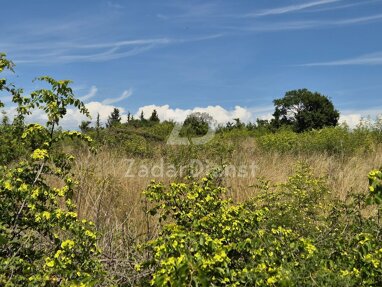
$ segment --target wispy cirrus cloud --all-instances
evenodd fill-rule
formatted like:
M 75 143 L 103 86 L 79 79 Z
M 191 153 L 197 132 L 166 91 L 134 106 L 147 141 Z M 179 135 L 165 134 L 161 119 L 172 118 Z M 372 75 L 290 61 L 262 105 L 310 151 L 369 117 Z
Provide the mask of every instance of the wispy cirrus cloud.
M 345 9 L 360 6 L 377 3 L 381 2 L 381 0 L 362 0 L 362 1 L 351 3 L 346 3 L 342 4 L 340 3 L 337 5 L 331 5 L 328 7 L 318 7 L 314 9 L 309 9 L 302 12 L 309 13 L 315 13 L 319 12 L 332 11 L 334 10 Z
M 180 9 L 187 11 L 177 15 L 169 15 L 157 14 L 157 17 L 164 20 L 174 19 L 193 20 L 200 20 L 204 17 L 211 18 L 258 18 L 262 17 L 280 15 L 298 12 L 308 10 L 312 8 L 324 6 L 324 9 L 330 10 L 331 8 L 336 9 L 339 8 L 331 5 L 329 5 L 345 1 L 343 0 L 317 0 L 315 1 L 305 2 L 297 4 L 279 7 L 260 10 L 247 13 L 241 14 L 219 13 L 218 6 L 209 3 L 205 3 L 198 5 L 177 5 Z M 372 1 L 379 1 L 377 0 L 369 0 Z
M 111 1 L 107 1 L 107 6 L 114 9 L 124 9 L 124 5 L 123 7 L 121 4 Z
M 100 62 L 124 58 L 134 56 L 158 48 L 172 45 L 202 41 L 208 40 L 221 37 L 221 34 L 194 35 L 189 37 L 171 36 L 146 37 L 140 36 L 132 37 L 127 37 L 123 40 L 116 41 L 114 36 L 107 32 L 107 28 L 113 23 L 117 21 L 113 15 L 106 14 L 100 19 L 94 19 L 94 15 L 86 16 L 86 19 L 83 18 L 67 19 L 59 21 L 51 20 L 41 20 L 26 24 L 19 24 L 6 26 L 0 31 L 0 35 L 4 34 L 5 36 L 0 38 L 0 44 L 1 50 L 8 53 L 16 64 L 20 63 L 33 64 L 37 63 L 44 64 L 61 64 L 77 62 Z M 121 8 L 117 2 L 109 1 L 107 5 L 113 8 Z
M 268 21 L 268 16 L 280 16 L 287 15 L 299 12 L 318 12 L 344 9 L 364 5 L 382 2 L 382 0 L 367 0 L 349 3 L 344 0 L 315 0 L 317 1 L 304 2 L 292 5 L 255 11 L 247 13 L 219 13 L 216 7 L 210 5 L 207 9 L 208 13 L 194 13 L 195 7 L 189 8 L 189 12 L 184 14 L 164 16 L 162 15 L 156 15 L 160 18 L 165 19 L 180 19 L 191 22 L 202 22 L 211 23 L 213 20 L 213 27 L 225 31 L 237 31 L 260 32 L 272 32 L 292 30 L 318 29 L 323 28 L 337 27 L 376 22 L 382 20 L 382 14 L 367 15 L 357 16 L 342 19 L 337 17 L 331 19 L 327 17 L 302 18 L 300 17 L 293 20 L 287 20 L 277 17 L 272 21 Z
M 155 38 L 153 39 L 140 39 L 112 42 L 87 43 L 83 44 L 68 42 L 52 42 L 46 41 L 35 43 L 31 42 L 27 44 L 18 42 L 12 43 L 4 43 L 1 47 L 14 55 L 14 63 L 59 63 L 82 62 L 98 62 L 133 56 L 157 47 L 173 43 L 177 40 L 165 38 Z
M 367 16 L 342 19 L 328 20 L 311 20 L 289 21 L 265 22 L 261 22 L 254 24 L 249 25 L 225 26 L 226 29 L 243 31 L 252 32 L 274 32 L 292 30 L 299 30 L 316 29 L 347 26 L 359 24 L 366 24 L 374 22 L 382 21 L 382 14 L 376 14 Z
M 95 97 L 98 91 L 98 90 L 96 86 L 92 86 L 89 91 L 88 94 L 85 95 L 79 98 L 80 100 L 84 102 L 87 101 L 92 98 Z
M 114 48 L 119 48 L 135 46 L 157 44 L 167 44 L 174 40 L 167 38 L 150 38 L 148 39 L 139 39 L 110 42 L 87 43 L 83 43 L 67 41 L 57 41 L 49 43 L 45 43 L 48 41 L 31 42 L 29 47 L 21 47 L 20 39 L 14 42 L 10 43 L 2 43 L 2 49 L 12 49 L 13 51 L 40 50 L 48 50 L 55 49 L 70 50 L 74 49 L 83 50 L 93 49 Z
M 121 101 L 132 96 L 133 92 L 132 89 L 128 89 L 123 92 L 121 96 L 114 98 L 108 98 L 102 101 L 102 104 L 106 105 L 110 105 Z
M 217 16 L 216 11 L 218 6 L 216 4 L 204 2 L 197 5 L 194 3 L 189 3 L 185 1 L 178 1 L 180 2 L 175 2 L 168 6 L 176 9 L 182 11 L 178 14 L 173 14 L 169 15 L 160 13 L 155 16 L 160 19 L 164 20 L 177 19 L 191 19 L 200 18 L 204 17 Z
M 365 16 L 361 17 L 357 17 L 348 19 L 344 19 L 335 21 L 328 21 L 328 24 L 331 25 L 348 25 L 361 23 L 365 23 L 382 20 L 382 14 L 376 14 L 374 15 Z
M 113 42 L 82 43 L 84 44 L 69 42 L 51 42 L 46 40 L 42 42 L 34 42 L 24 43 L 20 41 L 12 43 L 3 43 L 2 46 L 4 50 L 12 52 L 15 63 L 43 63 L 47 64 L 58 63 L 85 62 L 99 62 L 134 56 L 162 46 L 180 44 L 192 42 L 204 41 L 222 37 L 224 34 L 213 34 L 204 36 L 189 38 L 163 38 L 141 39 L 135 39 Z
M 339 66 L 360 65 L 382 65 L 382 52 L 378 52 L 376 53 L 368 54 L 355 57 L 346 59 L 337 60 L 322 62 L 316 62 L 299 65 L 300 66 L 310 67 L 327 66 Z
M 343 1 L 344 0 L 319 0 L 321 1 L 316 1 L 286 6 L 264 10 L 256 12 L 254 12 L 243 15 L 243 17 L 260 17 L 276 15 L 280 15 L 288 13 L 291 13 L 303 10 L 314 7 L 330 4 Z

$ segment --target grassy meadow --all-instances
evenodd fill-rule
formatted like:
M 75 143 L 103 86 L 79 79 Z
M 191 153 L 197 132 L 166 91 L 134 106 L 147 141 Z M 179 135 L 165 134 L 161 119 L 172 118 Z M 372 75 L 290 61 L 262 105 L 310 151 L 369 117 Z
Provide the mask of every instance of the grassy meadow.
M 100 130 L 98 153 L 92 153 L 85 149 L 74 149 L 76 160 L 73 168 L 79 182 L 76 198 L 78 215 L 93 220 L 100 233 L 100 245 L 113 273 L 119 277 L 122 282 L 134 282 L 140 278 L 133 267 L 146 255 L 137 253 L 136 246 L 160 236 L 163 224 L 147 213 L 150 204 L 142 193 L 153 179 L 169 186 L 172 182 L 182 182 L 187 175 L 197 180 L 213 169 L 218 167 L 226 169 L 218 182 L 227 189 L 223 197 L 232 199 L 233 203 L 240 204 L 251 201 L 262 193 L 261 184 L 266 180 L 271 184 L 285 183 L 294 175 L 302 163 L 310 168 L 314 177 L 322 178 L 330 193 L 318 199 L 324 207 L 332 202 L 347 203 L 353 194 L 368 195 L 368 174 L 370 170 L 380 168 L 382 160 L 382 146 L 380 142 L 380 133 L 377 126 L 365 125 L 352 130 L 345 127 L 330 128 L 299 134 L 289 131 L 281 131 L 274 133 L 248 129 L 244 127 L 230 130 L 220 130 L 210 142 L 204 145 L 175 146 L 166 144 L 166 136 L 161 140 L 155 139 L 149 134 L 153 128 L 131 128 L 121 126 L 115 129 L 126 129 L 124 135 L 132 138 L 136 145 L 130 144 L 113 146 L 112 128 Z M 375 216 L 375 208 L 367 207 L 362 210 L 362 217 Z M 298 226 L 305 219 L 298 217 L 291 227 Z M 174 166 L 177 173 L 165 174 Z M 243 174 L 237 172 L 245 166 Z M 141 172 L 147 167 L 151 172 Z M 95 131 L 88 131 L 95 138 Z

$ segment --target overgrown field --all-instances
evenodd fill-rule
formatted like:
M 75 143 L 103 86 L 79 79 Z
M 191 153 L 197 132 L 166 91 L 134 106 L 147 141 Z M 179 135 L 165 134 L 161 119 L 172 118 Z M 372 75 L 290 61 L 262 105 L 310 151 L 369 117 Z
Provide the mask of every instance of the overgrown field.
M 379 168 L 382 161 L 382 151 L 380 146 L 370 133 L 362 132 L 366 140 L 362 142 L 360 135 L 339 129 L 321 133 L 338 133 L 337 138 L 346 135 L 342 142 L 349 141 L 334 152 L 324 142 L 322 146 L 304 146 L 305 150 L 286 150 L 275 143 L 264 144 L 266 138 L 286 138 L 285 132 L 256 137 L 244 131 L 233 131 L 217 135 L 213 142 L 202 146 L 169 146 L 165 144 L 151 143 L 152 153 L 138 156 L 133 152 L 111 149 L 103 146 L 96 155 L 85 151 L 78 152 L 74 168 L 75 174 L 79 175 L 78 210 L 81 216 L 92 219 L 99 228 L 103 249 L 112 267 L 112 272 L 117 275 L 120 281 L 133 285 L 139 285 L 144 275 L 149 273 L 148 280 L 152 280 L 152 273 L 161 278 L 151 284 L 167 286 L 167 279 L 174 286 L 216 285 L 283 286 L 327 286 L 353 286 L 368 285 L 366 278 L 378 277 L 375 287 L 381 279 L 381 263 L 374 265 L 380 270 L 365 274 L 363 279 L 354 273 L 365 263 L 362 255 L 354 248 L 360 248 L 358 236 L 366 235 L 376 240 L 374 249 L 379 250 L 380 226 L 377 205 L 367 205 L 367 199 L 370 195 L 368 174 L 370 170 Z M 290 239 L 282 231 L 280 235 L 275 230 L 280 227 L 285 228 L 297 240 L 307 240 L 321 252 L 314 252 L 309 260 L 299 253 L 303 247 L 295 254 L 287 247 L 298 243 L 283 242 Z M 221 246 L 195 246 L 194 252 L 188 249 L 194 244 L 198 243 L 204 235 L 224 241 Z M 230 214 L 226 221 L 215 216 L 225 216 L 226 208 L 244 208 L 245 216 L 240 213 Z M 137 252 L 135 243 L 144 246 L 148 243 L 159 245 L 147 253 Z M 218 264 L 209 261 L 222 250 L 228 254 L 226 260 Z M 224 202 L 223 206 L 212 206 L 203 198 L 210 189 L 214 192 L 209 200 L 213 202 Z M 180 174 L 183 166 L 188 167 L 183 177 L 173 173 L 165 174 L 173 165 Z M 205 183 L 205 174 L 216 169 L 220 171 Z M 276 253 L 277 263 L 271 258 L 275 252 L 272 248 L 279 248 L 281 253 Z M 172 246 L 174 239 L 184 243 L 183 247 Z M 136 271 L 135 267 L 143 262 L 141 273 Z M 235 232 L 235 219 L 242 223 Z M 150 185 L 152 179 L 164 186 Z M 166 220 L 160 220 L 159 214 L 166 214 Z M 232 236 L 238 241 L 232 242 L 225 236 Z M 266 244 L 282 244 L 278 247 L 259 244 Z M 247 215 L 251 226 L 245 225 Z M 246 173 L 238 173 L 243 166 Z M 152 173 L 142 172 L 147 167 Z M 238 273 L 247 269 L 249 274 Z M 206 224 L 202 228 L 193 224 Z M 359 141 L 347 139 L 354 136 Z M 195 261 L 200 251 L 202 257 Z M 300 135 L 291 134 L 292 139 Z M 149 186 L 148 193 L 142 193 Z M 264 237 L 258 238 L 259 231 Z M 173 264 L 166 265 L 169 259 Z
M 27 96 L 4 80 L 0 80 L 0 91 L 10 95 L 17 108 L 15 119 L 4 116 L 0 129 L 0 286 L 382 286 L 382 237 L 381 233 L 382 191 L 382 130 L 380 122 L 363 124 L 352 130 L 345 126 L 329 127 L 297 133 L 288 128 L 273 129 L 260 123 L 246 125 L 239 122 L 218 128 L 212 140 L 205 144 L 169 145 L 167 141 L 175 122 L 161 122 L 153 116 L 105 126 L 81 124 L 82 133 L 75 131 L 63 131 L 58 127 L 69 106 L 74 106 L 87 115 L 86 106 L 74 97 L 69 81 L 57 81 L 49 77 L 41 77 L 47 88 L 38 90 Z M 44 124 L 28 124 L 24 118 L 36 109 L 43 109 L 49 120 Z M 12 68 L 12 63 L 0 56 L 0 71 Z M 185 137 L 193 135 L 186 126 L 182 132 Z

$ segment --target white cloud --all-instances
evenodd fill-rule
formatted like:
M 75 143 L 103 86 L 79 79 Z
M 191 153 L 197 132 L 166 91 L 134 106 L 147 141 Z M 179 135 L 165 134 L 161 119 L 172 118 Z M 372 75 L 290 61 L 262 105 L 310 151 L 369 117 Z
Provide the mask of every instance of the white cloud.
M 192 109 L 188 109 L 172 108 L 168 105 L 157 106 L 155 105 L 148 105 L 146 106 L 140 107 L 135 115 L 137 118 L 143 110 L 145 117 L 149 117 L 154 109 L 158 112 L 158 115 L 161 120 L 173 120 L 177 122 L 183 122 L 189 114 L 196 112 L 207 113 L 213 117 L 217 124 L 223 124 L 236 118 L 240 118 L 240 120 L 244 122 L 255 121 L 257 117 L 262 118 L 267 118 L 269 113 L 269 107 L 257 108 L 247 108 L 239 106 L 235 106 L 232 110 L 228 110 L 218 105 L 214 106 L 200 107 L 196 107 Z
M 168 45 L 203 41 L 218 38 L 224 36 L 221 34 L 210 35 L 191 38 L 164 38 L 136 39 L 113 42 L 107 42 L 85 43 L 80 44 L 70 41 L 50 41 L 50 39 L 44 39 L 39 42 L 30 41 L 26 43 L 24 39 L 18 39 L 12 42 L 2 44 L 3 48 L 14 55 L 14 62 L 18 64 L 23 63 L 43 63 L 47 64 L 58 63 L 85 62 L 99 62 L 117 59 L 134 56 L 158 47 Z
M 213 117 L 217 124 L 224 124 L 230 121 L 232 122 L 235 118 L 239 118 L 243 122 L 254 122 L 256 118 L 267 119 L 271 118 L 271 113 L 272 107 L 264 107 L 248 108 L 239 106 L 235 106 L 233 109 L 226 109 L 218 105 L 214 106 L 201 107 L 197 107 L 190 109 L 172 108 L 168 105 L 156 106 L 158 105 L 148 105 L 139 108 L 133 116 L 138 119 L 142 111 L 144 112 L 146 118 L 148 119 L 154 109 L 158 112 L 158 115 L 161 120 L 173 120 L 177 122 L 183 122 L 189 114 L 196 112 L 207 113 Z M 109 116 L 113 111 L 117 107 L 120 111 L 122 122 L 126 122 L 127 118 L 127 111 L 123 108 L 110 104 L 106 104 L 102 102 L 93 101 L 86 104 L 85 105 L 91 116 L 91 121 L 94 123 L 99 113 L 102 124 L 105 124 Z M 65 117 L 61 120 L 60 125 L 65 129 L 77 129 L 81 122 L 89 119 L 74 108 L 69 108 Z M 27 122 L 32 122 L 45 123 L 47 119 L 46 115 L 40 110 L 36 110 L 27 118 Z M 9 108 L 5 110 L 11 118 L 14 113 L 14 109 Z
M 177 122 L 183 122 L 189 114 L 196 112 L 203 112 L 207 113 L 213 117 L 217 124 L 224 124 L 230 121 L 232 122 L 235 118 L 239 118 L 243 122 L 254 122 L 257 118 L 264 119 L 270 119 L 273 108 L 272 106 L 246 108 L 247 107 L 236 106 L 232 109 L 226 109 L 218 105 L 214 106 L 201 107 L 197 107 L 190 109 L 172 108 L 168 105 L 156 106 L 158 105 L 148 105 L 139 108 L 133 116 L 138 119 L 142 111 L 144 112 L 145 118 L 149 118 L 154 108 L 158 113 L 158 115 L 161 120 L 173 120 Z M 101 122 L 105 124 L 109 116 L 115 108 L 119 109 L 123 123 L 127 121 L 127 111 L 123 108 L 110 104 L 106 104 L 102 102 L 93 101 L 86 104 L 86 106 L 92 118 L 91 121 L 94 123 L 99 112 Z M 89 119 L 80 113 L 77 109 L 69 108 L 66 115 L 62 120 L 60 125 L 65 129 L 77 129 L 81 122 Z M 33 112 L 32 116 L 28 118 L 28 122 L 36 122 L 43 123 L 47 120 L 45 115 L 42 111 L 38 110 Z
M 247 17 L 257 17 L 275 15 L 290 13 L 314 7 L 328 4 L 343 1 L 341 0 L 319 0 L 321 1 L 316 1 L 287 6 L 276 8 L 269 9 L 245 15 Z
M 271 118 L 271 111 L 274 107 L 263 107 L 249 108 L 238 106 L 236 106 L 232 109 L 226 109 L 218 105 L 214 106 L 200 107 L 189 109 L 172 108 L 168 105 L 156 106 L 158 105 L 148 105 L 139 108 L 133 116 L 138 119 L 142 111 L 144 112 L 146 118 L 149 118 L 154 108 L 158 113 L 158 115 L 161 120 L 173 120 L 177 122 L 183 122 L 189 114 L 196 112 L 203 112 L 207 113 L 213 117 L 217 124 L 224 124 L 237 118 L 244 122 L 254 122 L 256 118 L 267 119 Z M 87 109 L 88 109 L 92 119 L 91 120 L 94 123 L 99 113 L 102 124 L 105 124 L 109 116 L 113 111 L 117 107 L 120 111 L 122 122 L 127 122 L 127 111 L 123 108 L 110 104 L 106 104 L 102 102 L 93 101 L 85 104 Z M 61 126 L 65 129 L 77 129 L 81 122 L 89 119 L 80 113 L 77 109 L 69 108 L 65 117 L 61 121 Z M 44 123 L 47 119 L 44 113 L 40 110 L 35 110 L 27 120 L 30 122 L 35 122 Z M 11 114 L 8 108 L 8 114 Z
M 218 124 L 224 124 L 236 118 L 240 118 L 241 121 L 246 122 L 255 122 L 257 118 L 270 120 L 275 107 L 271 106 L 265 106 L 245 108 L 247 107 L 236 106 L 232 109 L 226 109 L 218 105 L 214 106 L 198 107 L 191 109 L 172 108 L 168 105 L 157 106 L 155 105 L 149 105 L 139 108 L 134 117 L 139 117 L 140 113 L 143 111 L 147 119 L 149 117 L 154 109 L 158 112 L 158 115 L 161 120 L 174 120 L 177 122 L 182 122 L 190 113 L 197 112 L 205 112 L 211 115 L 215 119 Z M 369 117 L 373 119 L 382 114 L 382 107 L 377 108 L 360 110 L 345 110 L 340 113 L 340 123 L 346 122 L 352 129 L 357 126 L 363 118 Z
M 81 114 L 79 110 L 71 107 L 67 109 L 67 113 L 62 120 L 61 118 L 60 124 L 64 129 L 68 129 L 72 130 L 78 128 L 82 121 L 90 121 L 95 122 L 98 114 L 100 115 L 100 121 L 104 124 L 106 123 L 109 116 L 116 107 L 120 110 L 122 121 L 126 122 L 127 118 L 126 112 L 124 108 L 111 105 L 104 104 L 100 102 L 93 101 L 86 104 L 85 105 L 89 112 L 91 119 L 87 118 L 85 115 Z M 47 116 L 43 111 L 39 109 L 32 110 L 32 114 L 26 117 L 26 123 L 36 123 L 45 124 L 47 120 Z M 16 113 L 16 107 L 9 106 L 0 110 L 5 111 L 10 119 L 13 119 Z
M 65 117 L 61 120 L 60 125 L 65 129 L 78 129 L 78 128 L 82 121 L 90 121 L 95 122 L 98 114 L 100 115 L 100 120 L 104 127 L 108 119 L 109 115 L 113 112 L 114 108 L 118 108 L 122 117 L 123 122 L 127 120 L 126 112 L 124 108 L 106 104 L 100 102 L 94 101 L 86 104 L 85 105 L 89 112 L 91 117 L 91 120 L 79 112 L 79 110 L 74 108 L 69 108 Z M 44 122 L 46 119 L 45 114 L 43 117 L 41 111 L 36 111 L 36 113 L 34 112 L 31 118 L 28 119 L 29 122 L 37 121 L 38 122 Z
M 108 98 L 102 101 L 102 104 L 108 105 L 116 103 L 121 101 L 125 99 L 130 97 L 131 96 L 133 92 L 132 89 L 127 89 L 129 90 L 125 90 L 120 97 L 114 98 Z
M 382 52 L 378 52 L 376 53 L 368 54 L 352 58 L 323 62 L 310 63 L 301 65 L 300 66 L 312 67 L 317 66 L 335 66 L 356 65 L 381 65 L 382 63 Z
M 382 107 L 376 107 L 376 108 L 360 110 L 345 110 L 340 113 L 340 118 L 339 122 L 341 123 L 345 123 L 347 124 L 352 128 L 356 127 L 360 122 L 362 119 L 369 118 L 370 118 L 372 122 L 374 120 L 382 115 Z
M 80 100 L 84 102 L 94 97 L 98 91 L 97 87 L 96 86 L 92 86 L 89 91 L 88 94 L 85 95 L 79 98 Z
M 362 17 L 356 17 L 343 19 L 329 20 L 312 20 L 290 21 L 276 21 L 264 23 L 256 23 L 251 25 L 223 26 L 227 29 L 250 32 L 274 32 L 294 30 L 315 29 L 325 28 L 346 26 L 358 24 L 365 24 L 382 20 L 382 14 L 373 15 Z
M 271 119 L 274 106 L 251 107 L 251 108 L 236 106 L 232 109 L 226 109 L 218 105 L 214 106 L 201 107 L 197 107 L 190 109 L 172 108 L 168 105 L 156 106 L 158 105 L 146 105 L 138 109 L 133 116 L 138 119 L 142 111 L 148 119 L 154 109 L 158 112 L 158 115 L 161 120 L 173 120 L 177 122 L 183 122 L 189 114 L 196 112 L 203 112 L 207 113 L 213 117 L 217 124 L 224 124 L 230 121 L 232 122 L 235 118 L 239 118 L 243 122 L 255 122 L 257 118 L 262 119 Z M 343 110 L 340 115 L 340 124 L 345 122 L 352 128 L 356 127 L 362 119 L 368 118 L 372 121 L 382 114 L 382 107 L 376 107 L 376 108 L 360 110 Z M 127 121 L 127 112 L 124 108 L 113 105 L 95 101 L 85 104 L 92 118 L 91 121 L 94 123 L 98 113 L 103 126 L 107 121 L 109 115 L 113 112 L 114 108 L 119 108 L 123 123 Z M 65 129 L 77 129 L 83 120 L 90 120 L 83 115 L 75 108 L 69 108 L 66 115 L 61 121 L 60 125 Z M 36 110 L 27 118 L 27 122 L 32 122 L 45 123 L 47 119 L 46 115 L 40 110 Z M 15 108 L 9 107 L 4 109 L 11 120 L 15 113 Z
M 349 127 L 353 128 L 357 126 L 360 122 L 362 118 L 362 115 L 358 113 L 351 113 L 349 114 L 342 114 L 341 113 L 339 122 L 341 123 L 345 123 L 350 126 Z
M 375 14 L 377 15 L 372 15 L 368 16 L 355 18 L 345 19 L 337 21 L 332 21 L 333 24 L 340 25 L 344 25 L 355 24 L 359 23 L 370 22 L 374 21 L 379 20 L 382 18 L 382 14 Z
M 177 122 L 183 122 L 188 115 L 195 112 L 203 112 L 207 113 L 213 117 L 217 124 L 224 124 L 238 117 L 243 122 L 255 122 L 257 118 L 262 119 L 271 119 L 274 107 L 272 106 L 254 107 L 248 108 L 246 107 L 236 106 L 232 109 L 226 109 L 218 105 L 214 106 L 201 107 L 197 107 L 190 109 L 172 108 L 168 105 L 156 106 L 158 105 L 148 105 L 139 108 L 133 116 L 138 119 L 142 111 L 147 119 L 155 108 L 161 120 L 173 120 Z M 377 107 L 372 109 L 356 110 L 343 110 L 340 114 L 340 124 L 345 122 L 352 128 L 356 127 L 362 119 L 370 117 L 372 121 L 382 114 L 382 107 Z M 92 122 L 95 122 L 98 112 L 100 115 L 100 119 L 104 126 L 109 116 L 116 107 L 121 111 L 122 122 L 127 122 L 127 112 L 124 108 L 98 102 L 94 101 L 87 104 L 86 105 L 92 118 Z M 61 126 L 66 129 L 77 129 L 83 120 L 89 120 L 76 109 L 70 108 L 64 118 L 61 122 Z M 35 112 L 28 120 L 30 122 L 38 122 L 42 123 L 46 121 L 46 117 L 41 110 Z
M 107 4 L 108 7 L 115 9 L 122 9 L 125 8 L 121 5 L 117 3 L 110 1 L 108 1 Z
M 344 9 L 359 6 L 376 3 L 376 2 L 380 2 L 382 0 L 361 0 L 363 1 L 352 3 L 346 3 L 334 6 L 326 7 L 319 7 L 315 9 L 310 9 L 307 11 L 304 12 L 311 12 L 315 13 L 318 12 L 331 11 L 333 10 Z

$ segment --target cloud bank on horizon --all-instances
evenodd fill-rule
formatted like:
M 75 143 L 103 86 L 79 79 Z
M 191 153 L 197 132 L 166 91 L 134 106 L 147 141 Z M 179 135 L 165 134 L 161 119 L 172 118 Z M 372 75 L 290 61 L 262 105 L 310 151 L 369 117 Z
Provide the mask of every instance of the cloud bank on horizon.
M 234 122 L 238 117 L 242 122 L 247 123 L 251 122 L 255 123 L 257 119 L 270 120 L 274 110 L 273 106 L 268 106 L 251 108 L 236 106 L 232 109 L 226 109 L 219 105 L 203 107 L 197 107 L 190 109 L 173 108 L 168 105 L 159 106 L 153 105 L 148 105 L 139 108 L 136 112 L 131 113 L 135 118 L 139 118 L 143 111 L 145 118 L 149 118 L 154 109 L 156 110 L 161 121 L 173 121 L 181 123 L 185 120 L 188 115 L 198 112 L 206 113 L 212 116 L 217 125 L 224 125 L 229 122 Z M 91 119 L 84 116 L 78 110 L 71 108 L 68 109 L 67 114 L 61 121 L 61 126 L 65 129 L 78 129 L 82 121 L 90 121 L 94 124 L 98 114 L 100 115 L 100 121 L 104 127 L 108 119 L 115 107 L 120 110 L 122 123 L 127 121 L 127 116 L 128 112 L 125 108 L 112 105 L 108 105 L 101 102 L 90 102 L 85 105 L 91 115 Z M 382 107 L 367 110 L 357 111 L 351 110 L 340 112 L 340 123 L 346 123 L 349 127 L 354 128 L 364 119 L 368 118 L 372 121 L 380 117 Z M 34 122 L 45 123 L 47 119 L 46 115 L 40 110 L 35 110 L 32 115 L 27 117 L 27 122 Z M 8 115 L 13 116 L 15 113 L 15 108 L 6 109 Z

